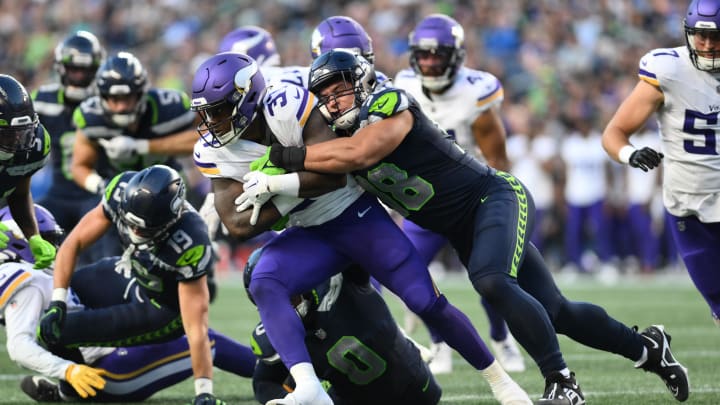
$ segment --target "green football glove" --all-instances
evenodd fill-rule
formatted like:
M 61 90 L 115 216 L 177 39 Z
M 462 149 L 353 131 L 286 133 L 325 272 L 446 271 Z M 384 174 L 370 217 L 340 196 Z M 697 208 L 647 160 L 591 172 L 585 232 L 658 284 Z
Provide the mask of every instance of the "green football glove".
M 285 174 L 286 170 L 280 167 L 274 165 L 270 160 L 270 155 L 271 147 L 268 147 L 265 154 L 261 157 L 257 159 L 250 164 L 250 171 L 260 171 L 268 175 L 274 175 Z
M 30 249 L 35 259 L 34 269 L 41 269 L 49 267 L 54 261 L 56 253 L 56 249 L 53 244 L 45 240 L 38 234 L 37 234 L 30 237 L 28 241 Z
M 10 230 L 8 226 L 4 223 L 0 221 L 0 249 L 4 249 L 6 248 L 9 241 L 9 236 L 4 233 Z

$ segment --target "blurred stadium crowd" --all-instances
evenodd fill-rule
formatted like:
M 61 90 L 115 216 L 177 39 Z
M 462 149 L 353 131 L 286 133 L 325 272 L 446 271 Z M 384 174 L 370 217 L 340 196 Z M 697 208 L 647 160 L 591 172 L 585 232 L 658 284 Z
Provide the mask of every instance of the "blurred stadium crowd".
M 241 25 L 259 25 L 273 34 L 284 65 L 308 65 L 311 60 L 309 48 L 311 30 L 324 18 L 334 15 L 348 15 L 362 24 L 373 39 L 376 68 L 391 77 L 407 65 L 407 34 L 422 17 L 438 11 L 452 16 L 466 28 L 467 66 L 492 72 L 505 86 L 505 100 L 502 111 L 508 134 L 508 153 L 514 164 L 513 173 L 528 185 L 545 215 L 538 225 L 537 241 L 554 268 L 588 272 L 604 269 L 650 272 L 675 263 L 673 252 L 664 238 L 662 205 L 655 174 L 627 173 L 627 168 L 610 162 L 600 145 L 600 133 L 622 100 L 636 82 L 637 62 L 650 49 L 684 44 L 681 23 L 687 0 L 554 0 L 456 1 L 384 0 L 325 2 L 314 0 L 231 1 L 151 0 L 17 0 L 0 2 L 0 71 L 16 76 L 29 90 L 54 80 L 52 49 L 66 34 L 84 28 L 97 35 L 109 53 L 129 49 L 144 63 L 153 86 L 187 90 L 197 65 L 215 51 L 222 36 Z M 588 241 L 580 243 L 577 234 L 567 230 L 567 203 L 588 209 L 597 220 L 572 219 L 580 223 Z M 651 223 L 634 235 L 629 212 L 632 205 L 651 214 Z M 199 175 L 188 173 L 197 194 L 203 194 L 208 188 Z M 34 179 L 35 193 L 43 193 L 43 175 Z M 236 248 L 237 257 L 244 257 L 245 248 Z M 650 246 L 639 246 L 638 241 L 651 240 Z

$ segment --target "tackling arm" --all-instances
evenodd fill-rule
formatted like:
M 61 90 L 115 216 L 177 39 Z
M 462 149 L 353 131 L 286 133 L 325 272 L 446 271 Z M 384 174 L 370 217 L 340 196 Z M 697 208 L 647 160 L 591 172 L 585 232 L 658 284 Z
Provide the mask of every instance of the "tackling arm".
M 410 131 L 414 122 L 411 111 L 404 111 L 400 113 L 374 123 L 359 130 L 351 137 L 338 138 L 313 145 L 307 147 L 304 163 L 305 170 L 329 173 L 346 173 L 365 168 L 376 163 L 389 154 L 400 144 Z M 282 167 L 282 162 L 272 162 Z

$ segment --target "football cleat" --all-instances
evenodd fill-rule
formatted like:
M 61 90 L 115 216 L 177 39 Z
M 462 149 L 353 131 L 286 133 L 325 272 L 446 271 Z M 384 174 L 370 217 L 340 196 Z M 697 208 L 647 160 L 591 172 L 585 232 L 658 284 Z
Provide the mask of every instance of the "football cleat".
M 635 364 L 635 367 L 657 374 L 663 381 L 675 399 L 682 402 L 688 399 L 690 389 L 687 369 L 676 360 L 673 355 L 670 348 L 671 336 L 665 332 L 663 325 L 652 325 L 639 334 L 644 338 L 644 343 L 647 350 L 647 359 L 641 364 Z
M 502 367 L 508 372 L 522 372 L 526 370 L 524 359 L 512 335 L 508 334 L 504 340 L 500 341 L 490 340 L 491 346 L 496 358 Z
M 571 372 L 569 378 L 564 377 L 561 373 L 557 371 L 547 375 L 544 393 L 541 399 L 536 402 L 537 405 L 583 405 L 586 403 L 582 392 L 576 381 L 574 372 Z
M 20 387 L 24 393 L 37 402 L 63 402 L 60 396 L 58 384 L 45 377 L 39 376 L 25 376 L 21 381 Z
M 431 360 L 428 364 L 428 366 L 433 375 L 448 374 L 452 372 L 452 354 L 453 350 L 446 342 L 440 342 L 431 344 L 431 350 L 433 354 Z

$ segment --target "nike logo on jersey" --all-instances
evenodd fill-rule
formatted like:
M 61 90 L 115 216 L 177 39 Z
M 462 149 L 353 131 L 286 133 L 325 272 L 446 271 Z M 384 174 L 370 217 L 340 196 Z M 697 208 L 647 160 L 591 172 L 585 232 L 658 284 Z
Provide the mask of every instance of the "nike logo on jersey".
M 481 204 L 485 202 L 488 198 L 488 196 L 485 196 L 480 199 Z
M 369 207 L 362 211 L 358 211 L 357 215 L 359 219 L 360 218 L 363 218 L 372 207 Z
M 200 158 L 200 153 L 198 152 L 194 152 L 194 156 L 198 158 Z

